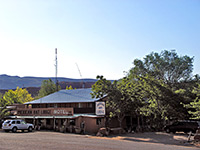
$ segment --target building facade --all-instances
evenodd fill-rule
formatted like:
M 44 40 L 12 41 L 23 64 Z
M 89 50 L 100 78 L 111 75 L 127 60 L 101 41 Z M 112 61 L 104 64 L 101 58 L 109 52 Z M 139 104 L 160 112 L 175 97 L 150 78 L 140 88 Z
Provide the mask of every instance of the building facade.
M 14 118 L 24 119 L 28 122 L 34 124 L 37 129 L 44 128 L 42 129 L 47 129 L 64 132 L 70 132 L 79 133 L 83 132 L 90 133 L 97 133 L 100 128 L 105 126 L 105 103 L 102 99 L 98 99 L 92 98 L 90 93 L 92 92 L 90 87 L 90 89 L 85 89 L 63 90 L 59 91 L 39 99 L 26 103 L 22 105 L 17 105 L 16 112 Z

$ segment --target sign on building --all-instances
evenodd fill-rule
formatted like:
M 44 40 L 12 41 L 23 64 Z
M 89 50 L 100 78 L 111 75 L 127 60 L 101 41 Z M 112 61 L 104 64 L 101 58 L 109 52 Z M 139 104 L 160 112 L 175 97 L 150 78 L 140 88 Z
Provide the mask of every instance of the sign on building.
M 73 114 L 73 109 L 71 108 L 60 108 L 58 109 L 54 109 L 53 111 L 53 115 L 57 115 L 62 116 L 63 115 L 72 116 Z
M 96 102 L 96 115 L 105 115 L 105 102 Z
M 21 108 L 17 110 L 17 114 L 21 116 L 28 116 L 26 115 L 31 116 L 73 116 L 74 113 L 73 108 L 31 108 L 33 109 L 27 108 L 29 109 L 25 108 Z

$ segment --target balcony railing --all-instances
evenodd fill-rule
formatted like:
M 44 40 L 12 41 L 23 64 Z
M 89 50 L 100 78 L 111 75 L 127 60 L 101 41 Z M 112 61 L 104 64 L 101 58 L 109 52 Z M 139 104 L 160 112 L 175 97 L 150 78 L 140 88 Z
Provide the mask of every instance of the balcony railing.
M 74 112 L 75 114 L 79 113 L 77 114 L 86 113 L 91 113 L 89 114 L 94 113 L 95 113 L 95 108 L 74 108 Z

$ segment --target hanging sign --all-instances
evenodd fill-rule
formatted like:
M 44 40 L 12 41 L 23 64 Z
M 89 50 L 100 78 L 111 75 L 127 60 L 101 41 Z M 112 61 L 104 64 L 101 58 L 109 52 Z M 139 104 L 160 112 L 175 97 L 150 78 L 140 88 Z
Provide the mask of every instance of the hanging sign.
M 105 102 L 96 102 L 96 115 L 105 115 Z

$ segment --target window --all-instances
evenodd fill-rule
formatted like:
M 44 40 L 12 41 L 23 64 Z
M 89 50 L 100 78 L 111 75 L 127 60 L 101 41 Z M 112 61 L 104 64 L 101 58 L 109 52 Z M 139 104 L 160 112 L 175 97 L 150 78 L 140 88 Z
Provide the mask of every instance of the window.
M 16 124 L 20 124 L 20 121 L 17 121 Z
M 91 108 L 92 108 L 92 103 L 88 103 L 88 107 Z
M 11 122 L 9 121 L 4 122 L 7 123 L 7 124 Z
M 83 103 L 78 103 L 78 108 L 83 108 Z
M 21 124 L 26 124 L 26 122 L 25 121 L 21 121 Z
M 15 124 L 15 121 L 12 121 L 12 124 Z
M 77 108 L 78 108 L 78 103 L 74 103 L 73 102 L 72 107 Z

